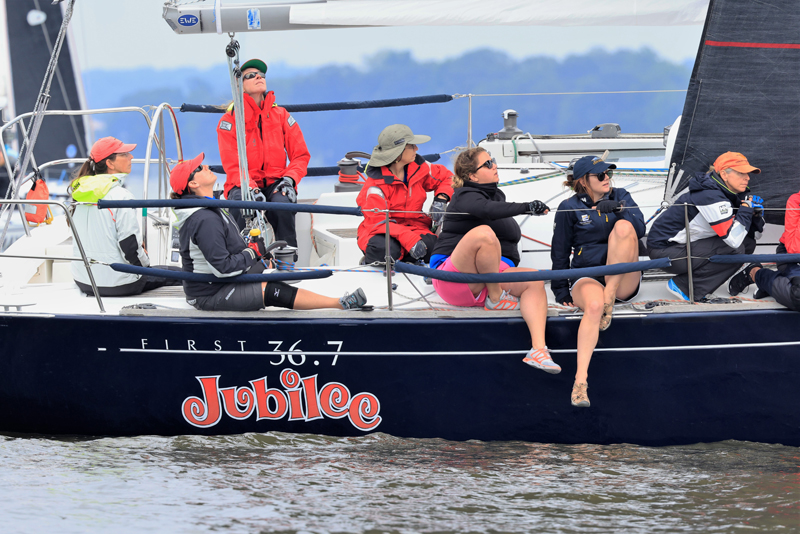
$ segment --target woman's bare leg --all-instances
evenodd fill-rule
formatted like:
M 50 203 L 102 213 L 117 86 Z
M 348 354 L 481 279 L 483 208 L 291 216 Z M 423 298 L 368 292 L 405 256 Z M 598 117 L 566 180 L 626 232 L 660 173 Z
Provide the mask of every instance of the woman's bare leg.
M 579 326 L 577 344 L 577 363 L 576 382 L 587 383 L 589 364 L 599 336 L 599 326 L 603 311 L 604 297 L 604 289 L 602 284 L 593 279 L 585 278 L 578 281 L 572 289 L 573 302 L 583 310 L 584 314 Z
M 547 314 L 547 298 L 543 281 L 532 282 L 517 282 L 500 284 L 502 289 L 520 298 L 520 307 L 522 315 L 530 331 L 533 349 L 541 349 L 545 347 L 545 330 Z M 522 268 L 510 268 L 503 271 L 506 273 L 515 272 L 534 271 L 534 269 Z
M 634 227 L 629 221 L 622 219 L 616 222 L 610 236 L 609 234 L 607 265 L 622 263 L 630 263 L 638 260 L 638 240 Z M 639 284 L 640 274 L 637 272 L 605 276 L 604 302 L 612 305 L 618 293 L 623 300 L 633 294 Z
M 501 247 L 499 241 L 490 226 L 483 225 L 470 230 L 458 243 L 450 257 L 450 261 L 457 270 L 462 273 L 498 273 L 501 254 Z M 486 284 L 482 283 L 469 283 L 469 288 L 475 296 L 479 295 L 484 287 L 488 288 L 489 297 L 494 301 L 498 301 L 502 291 L 499 284 L 495 283 Z

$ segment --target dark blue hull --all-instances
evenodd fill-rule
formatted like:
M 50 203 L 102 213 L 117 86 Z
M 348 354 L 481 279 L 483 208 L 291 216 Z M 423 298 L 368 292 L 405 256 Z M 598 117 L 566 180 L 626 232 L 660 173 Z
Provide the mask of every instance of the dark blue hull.
M 497 317 L 422 319 L 372 318 L 369 313 L 342 314 L 342 319 L 253 319 L 7 315 L 0 318 L 0 432 L 123 436 L 128 435 L 230 434 L 273 431 L 351 436 L 377 431 L 401 437 L 577 443 L 667 445 L 733 439 L 800 446 L 800 314 L 781 310 L 669 314 L 615 318 L 611 328 L 603 334 L 589 369 L 591 409 L 572 408 L 569 400 L 575 369 L 576 319 L 548 318 L 547 340 L 563 373 L 549 376 L 520 362 L 530 342 L 522 319 Z

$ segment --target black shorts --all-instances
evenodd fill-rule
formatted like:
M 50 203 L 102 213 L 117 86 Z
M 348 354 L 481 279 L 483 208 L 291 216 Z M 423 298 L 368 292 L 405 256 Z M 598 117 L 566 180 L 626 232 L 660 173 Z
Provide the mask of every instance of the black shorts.
M 640 291 L 641 287 L 641 280 L 643 275 L 644 274 L 640 273 L 640 279 L 639 284 L 633 294 L 632 294 L 626 299 L 615 298 L 615 301 L 619 303 L 627 303 L 633 301 L 638 295 Z M 595 280 L 605 287 L 605 276 L 599 276 L 597 277 L 583 277 L 576 280 L 570 280 L 569 288 L 571 293 L 575 284 L 579 281 L 587 278 Z
M 198 310 L 213 311 L 256 311 L 265 307 L 263 298 L 262 285 L 259 281 L 254 283 L 225 284 L 220 287 L 216 294 L 210 296 L 198 297 L 187 297 L 187 302 Z

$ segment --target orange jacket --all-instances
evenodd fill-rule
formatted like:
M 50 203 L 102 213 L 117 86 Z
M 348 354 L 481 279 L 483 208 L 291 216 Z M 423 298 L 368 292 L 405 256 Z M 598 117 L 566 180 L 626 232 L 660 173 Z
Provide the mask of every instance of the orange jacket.
M 244 94 L 245 118 L 245 130 L 250 186 L 264 189 L 284 176 L 292 177 L 296 186 L 306 174 L 310 156 L 300 127 L 285 108 L 276 105 L 274 92 L 269 91 L 259 107 L 251 96 Z M 217 129 L 219 150 L 222 164 L 227 176 L 224 190 L 226 198 L 231 188 L 240 186 L 239 165 L 236 137 L 236 128 L 233 108 L 231 107 L 218 123 Z
M 786 203 L 785 222 L 785 230 L 780 239 L 780 240 L 786 247 L 788 253 L 793 254 L 800 253 L 800 191 L 790 196 Z
M 399 241 L 404 253 L 410 250 L 419 240 L 422 234 L 431 234 L 431 219 L 427 214 L 406 212 L 420 212 L 427 197 L 426 192 L 434 191 L 436 195 L 443 193 L 452 199 L 453 191 L 451 184 L 452 172 L 442 165 L 429 163 L 417 154 L 415 161 L 408 164 L 405 169 L 408 184 L 396 179 L 387 166 L 368 169 L 366 182 L 357 198 L 357 204 L 364 210 L 364 220 L 358 227 L 358 246 L 364 252 L 370 238 L 375 235 L 385 235 L 385 214 L 365 211 L 371 209 L 383 209 L 398 210 L 397 214 L 390 211 L 390 235 Z

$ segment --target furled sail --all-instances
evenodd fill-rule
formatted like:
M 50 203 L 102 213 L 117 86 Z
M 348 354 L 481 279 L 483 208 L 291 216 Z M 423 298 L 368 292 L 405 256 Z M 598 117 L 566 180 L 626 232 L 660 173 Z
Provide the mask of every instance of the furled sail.
M 728 0 L 712 0 L 697 57 L 691 77 L 680 125 L 671 161 L 684 171 L 678 191 L 684 187 L 694 172 L 703 171 L 721 154 L 727 151 L 741 152 L 763 173 L 751 175 L 750 188 L 757 194 L 763 197 L 767 208 L 783 208 L 788 196 L 800 190 L 800 177 L 795 164 L 800 144 L 800 32 L 800 11 L 795 0 L 775 0 L 768 2 L 747 2 Z M 766 210 L 765 215 L 767 222 L 783 224 L 783 212 Z
M 489 4 L 484 0 L 438 0 L 434 2 L 423 0 L 325 0 L 286 2 L 262 2 L 232 3 L 226 0 L 210 0 L 206 3 L 185 3 L 175 0 L 164 6 L 164 18 L 176 33 L 214 33 L 256 31 L 271 31 L 341 27 L 378 26 L 483 26 L 487 25 L 544 26 L 646 26 L 701 25 L 705 18 L 708 0 L 571 0 L 567 2 L 554 2 L 550 0 L 506 0 Z

